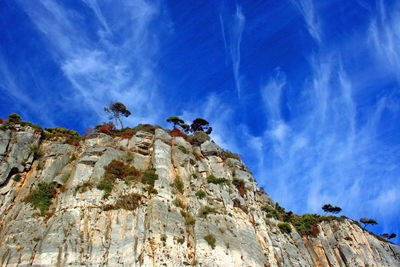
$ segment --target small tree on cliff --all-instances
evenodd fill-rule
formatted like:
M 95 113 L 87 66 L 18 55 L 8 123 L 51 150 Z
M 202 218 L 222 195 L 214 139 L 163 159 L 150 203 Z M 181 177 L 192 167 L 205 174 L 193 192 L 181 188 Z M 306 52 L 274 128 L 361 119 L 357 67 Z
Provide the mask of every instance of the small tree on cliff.
M 367 225 L 374 225 L 379 224 L 373 219 L 362 218 L 361 217 L 360 222 L 364 224 L 364 227 L 363 228 L 365 229 Z
M 212 132 L 212 128 L 213 127 L 209 126 L 209 122 L 202 118 L 196 118 L 191 125 L 191 130 L 192 132 L 201 131 L 207 133 L 205 134 L 209 134 Z
M 322 206 L 322 209 L 326 212 L 327 212 L 331 213 L 336 214 L 342 211 L 342 209 L 341 208 L 337 206 L 333 206 L 330 204 L 326 204 Z
M 123 103 L 119 102 L 112 102 L 108 105 L 109 106 L 104 108 L 104 111 L 109 114 L 109 118 L 111 119 L 115 119 L 116 125 L 118 125 L 118 121 L 120 122 L 121 126 L 122 129 L 123 127 L 123 126 L 121 118 L 122 116 L 127 117 L 131 115 L 131 113 L 126 107 Z
M 387 233 L 383 233 L 385 234 L 381 234 L 381 236 L 389 240 L 390 239 L 397 237 L 398 236 L 394 233 L 389 234 Z
M 175 116 L 172 116 L 168 118 L 167 121 L 167 122 L 172 123 L 173 123 L 173 128 L 177 128 L 176 127 L 178 124 L 179 126 L 183 124 L 184 124 L 184 120 L 179 117 Z

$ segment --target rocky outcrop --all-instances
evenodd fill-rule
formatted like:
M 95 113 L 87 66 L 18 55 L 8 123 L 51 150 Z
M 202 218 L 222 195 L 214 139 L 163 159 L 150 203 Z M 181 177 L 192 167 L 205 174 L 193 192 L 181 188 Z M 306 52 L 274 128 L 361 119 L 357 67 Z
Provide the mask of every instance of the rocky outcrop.
M 66 265 L 109 266 L 275 266 L 400 266 L 400 249 L 397 245 L 379 240 L 350 219 L 321 222 L 317 225 L 319 233 L 315 236 L 302 236 L 294 229 L 289 233 L 283 233 L 277 225 L 280 221 L 268 217 L 262 207 L 274 204 L 268 195 L 259 189 L 251 173 L 240 160 L 222 157 L 223 150 L 214 143 L 207 141 L 199 147 L 191 145 L 181 137 L 172 137 L 163 129 L 156 129 L 155 134 L 139 131 L 130 139 L 113 138 L 103 134 L 92 135 L 75 146 L 56 141 L 41 141 L 40 146 L 43 156 L 35 160 L 29 148 L 33 144 L 39 144 L 40 134 L 28 127 L 0 132 L 0 266 L 62 266 Z M 96 187 L 104 175 L 104 167 L 114 160 L 122 160 L 140 170 L 155 168 L 158 177 L 154 185 L 155 191 L 148 190 L 142 183 L 126 183 L 118 178 L 110 195 L 104 199 L 104 192 Z M 39 210 L 33 208 L 24 200 L 42 182 L 55 182 L 57 192 L 46 215 L 40 215 Z M 134 195 L 138 205 L 118 207 L 119 201 L 130 199 Z M 211 175 L 231 182 L 208 183 L 206 178 Z M 183 190 L 177 190 L 174 182 L 177 177 L 183 182 Z M 233 182 L 234 178 L 244 182 L 242 192 Z M 198 191 L 203 191 L 206 197 L 200 197 Z M 22 179 L 10 179 L 20 174 Z

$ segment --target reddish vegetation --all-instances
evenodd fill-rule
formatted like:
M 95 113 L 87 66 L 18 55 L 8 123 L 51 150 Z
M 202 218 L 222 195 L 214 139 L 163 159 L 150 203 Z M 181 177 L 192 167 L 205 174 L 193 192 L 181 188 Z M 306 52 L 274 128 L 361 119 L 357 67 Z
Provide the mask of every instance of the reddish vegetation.
M 110 134 L 111 134 L 111 133 L 108 127 L 103 125 L 99 127 L 98 126 L 97 132 L 101 133 Z
M 3 119 L 1 117 L 0 119 L 0 124 L 4 123 L 3 122 Z
M 175 128 L 170 132 L 171 137 L 172 136 L 178 137 L 182 137 L 185 138 L 185 136 L 179 129 Z
M 124 138 L 131 138 L 134 134 L 133 130 L 129 129 L 128 129 L 124 131 L 123 130 L 121 137 Z
M 244 185 L 242 184 L 241 183 L 238 187 L 238 191 L 241 197 L 243 197 L 245 194 Z
M 68 138 L 66 141 L 66 143 L 71 145 L 78 146 L 79 146 L 79 141 L 71 139 L 72 138 Z

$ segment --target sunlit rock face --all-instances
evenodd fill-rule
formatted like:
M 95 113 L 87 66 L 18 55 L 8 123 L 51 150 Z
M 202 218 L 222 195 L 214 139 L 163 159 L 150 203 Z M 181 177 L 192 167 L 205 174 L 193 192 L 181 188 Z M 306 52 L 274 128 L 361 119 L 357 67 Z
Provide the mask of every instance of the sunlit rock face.
M 29 126 L 0 132 L 0 266 L 63 266 L 67 265 L 108 266 L 298 266 L 400 266 L 400 250 L 398 246 L 378 239 L 349 219 L 320 222 L 317 226 L 317 236 L 302 236 L 292 227 L 291 233 L 283 233 L 278 226 L 279 220 L 268 217 L 263 207 L 275 205 L 268 195 L 259 189 L 251 173 L 241 160 L 225 157 L 222 149 L 215 143 L 208 141 L 199 146 L 193 146 L 180 137 L 172 137 L 164 130 L 158 129 L 153 133 L 139 131 L 133 137 L 126 139 L 97 134 L 88 137 L 75 146 L 56 141 L 40 141 L 40 135 Z M 140 182 L 127 182 L 116 178 L 111 194 L 105 198 L 105 192 L 95 187 L 103 178 L 106 166 L 114 160 L 120 160 L 141 171 L 154 167 L 158 176 L 152 191 Z M 55 182 L 56 192 L 51 205 L 44 216 L 24 200 L 42 182 Z M 39 144 L 44 156 L 35 160 L 29 148 L 33 144 Z M 227 180 L 221 183 L 208 183 L 207 179 L 210 175 Z M 183 183 L 183 190 L 179 191 L 174 182 L 178 176 Z M 135 206 L 127 201 L 133 194 L 138 200 Z M 233 178 L 243 181 L 242 187 L 237 186 Z M 130 205 L 118 206 L 121 199 Z M 204 191 L 205 196 L 201 197 L 198 191 Z M 214 242 L 205 236 L 214 238 Z M 208 207 L 210 212 L 203 212 Z M 15 178 L 19 173 L 20 179 Z

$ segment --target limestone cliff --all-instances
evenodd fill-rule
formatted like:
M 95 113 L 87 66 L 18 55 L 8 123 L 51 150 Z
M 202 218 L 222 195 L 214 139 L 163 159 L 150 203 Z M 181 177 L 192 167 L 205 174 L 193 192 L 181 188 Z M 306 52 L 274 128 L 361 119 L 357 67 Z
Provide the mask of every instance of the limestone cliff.
M 223 156 L 223 150 L 213 142 L 207 141 L 198 146 L 191 145 L 183 137 L 171 137 L 163 128 L 148 132 L 140 131 L 130 138 L 114 137 L 103 134 L 94 134 L 74 145 L 67 144 L 63 139 L 41 140 L 41 133 L 28 126 L 16 126 L 12 129 L 0 130 L 0 266 L 62 266 L 66 265 L 109 266 L 280 266 L 400 266 L 400 251 L 399 246 L 378 239 L 350 219 L 320 221 L 312 230 L 314 234 L 299 234 L 292 225 L 285 233 L 278 226 L 279 220 L 273 216 L 267 216 L 274 208 L 274 203 L 257 185 L 250 171 L 239 159 Z M 116 179 L 110 195 L 96 186 L 102 181 L 106 168 L 114 159 L 142 171 L 153 167 L 158 178 L 152 188 L 139 179 Z M 55 186 L 55 193 L 51 195 L 51 206 L 42 214 L 25 200 L 44 182 Z M 31 145 L 40 145 L 41 155 L 36 154 Z

